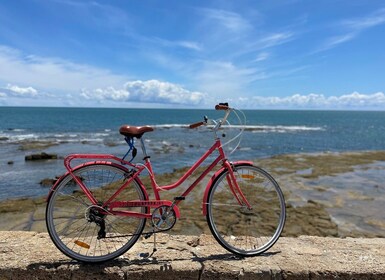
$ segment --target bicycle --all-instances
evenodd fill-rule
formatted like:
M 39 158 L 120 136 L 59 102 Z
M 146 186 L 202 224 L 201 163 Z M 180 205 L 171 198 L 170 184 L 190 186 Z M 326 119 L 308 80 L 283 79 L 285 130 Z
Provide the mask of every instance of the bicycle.
M 214 109 L 224 111 L 224 118 L 217 120 L 209 120 L 206 116 L 203 121 L 188 126 L 193 129 L 203 125 L 211 126 L 214 135 L 214 143 L 176 182 L 169 185 L 160 186 L 156 183 L 155 174 L 143 140 L 143 135 L 154 130 L 152 126 L 121 126 L 119 132 L 124 136 L 129 148 L 123 159 L 107 154 L 73 154 L 66 157 L 64 163 L 67 173 L 60 177 L 51 189 L 47 198 L 46 217 L 47 230 L 53 242 L 60 251 L 69 257 L 82 262 L 95 263 L 111 260 L 127 252 L 138 240 L 141 235 L 148 237 L 159 232 L 170 230 L 181 215 L 178 206 L 188 195 L 217 165 L 221 166 L 208 181 L 202 200 L 202 211 L 205 216 L 211 232 L 219 244 L 233 254 L 244 257 L 256 256 L 271 248 L 279 238 L 285 224 L 286 214 L 284 196 L 278 184 L 270 174 L 255 165 L 250 161 L 242 161 L 230 162 L 227 158 L 217 130 L 229 126 L 228 118 L 230 113 L 234 112 L 240 121 L 239 110 L 229 107 L 227 103 L 219 103 Z M 188 179 L 208 157 L 217 151 L 218 155 L 212 162 L 181 195 L 174 197 L 173 201 L 161 199 L 160 192 L 175 189 Z M 139 175 L 147 170 L 155 199 L 151 199 Z M 144 158 L 142 163 L 131 163 L 138 153 L 133 140 L 139 140 Z M 76 159 L 88 161 L 72 167 L 71 162 Z M 151 230 L 143 233 L 147 220 L 150 220 Z M 130 153 L 133 158 L 129 161 L 125 159 Z M 235 138 L 240 138 L 242 131 Z M 156 246 L 154 237 L 154 254 Z

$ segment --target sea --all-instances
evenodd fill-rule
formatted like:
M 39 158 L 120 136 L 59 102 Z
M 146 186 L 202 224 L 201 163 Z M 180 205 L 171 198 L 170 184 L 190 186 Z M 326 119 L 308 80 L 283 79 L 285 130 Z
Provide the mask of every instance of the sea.
M 154 127 L 154 131 L 145 134 L 143 138 L 146 144 L 147 152 L 150 156 L 156 173 L 166 173 L 193 164 L 210 146 L 215 138 L 211 125 L 189 130 L 188 124 L 202 121 L 205 115 L 210 120 L 218 121 L 223 115 L 223 111 L 204 109 L 134 109 L 112 108 L 58 108 L 36 107 L 0 107 L 0 200 L 24 197 L 28 198 L 48 195 L 48 189 L 39 183 L 46 178 L 54 178 L 61 175 L 66 171 L 63 165 L 63 158 L 70 153 L 95 153 L 112 154 L 123 158 L 128 148 L 123 136 L 119 134 L 119 127 L 124 124 L 137 126 L 149 125 Z M 229 118 L 229 122 L 218 135 L 222 140 L 229 158 L 236 160 L 242 159 L 251 160 L 285 154 L 379 150 L 385 150 L 385 111 L 379 111 L 254 110 L 245 110 Z M 58 155 L 58 159 L 35 161 L 25 161 L 26 156 L 42 152 Z M 136 143 L 139 152 L 133 162 L 141 162 L 140 145 Z

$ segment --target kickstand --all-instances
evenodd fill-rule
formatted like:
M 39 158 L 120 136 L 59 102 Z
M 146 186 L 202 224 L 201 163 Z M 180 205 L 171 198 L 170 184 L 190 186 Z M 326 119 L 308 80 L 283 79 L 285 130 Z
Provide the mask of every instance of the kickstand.
M 153 231 L 154 241 L 154 245 L 152 253 L 150 254 L 148 258 L 151 258 L 156 251 L 157 251 L 156 244 L 156 233 L 157 232 Z
M 151 254 L 145 253 L 141 253 L 139 256 L 145 259 L 149 260 L 154 254 L 157 250 L 156 245 L 156 232 L 153 226 L 153 231 L 149 233 L 148 233 L 144 236 L 145 238 L 146 239 L 153 235 L 154 237 L 154 245 L 153 250 Z

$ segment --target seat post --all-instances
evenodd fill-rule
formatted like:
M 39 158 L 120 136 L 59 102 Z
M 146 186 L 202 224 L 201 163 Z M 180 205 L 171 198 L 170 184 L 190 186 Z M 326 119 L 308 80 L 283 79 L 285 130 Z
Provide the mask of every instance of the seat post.
M 141 137 L 140 140 L 141 147 L 143 155 L 144 155 L 144 159 L 150 158 L 149 157 L 147 154 L 145 146 L 143 139 L 143 137 Z

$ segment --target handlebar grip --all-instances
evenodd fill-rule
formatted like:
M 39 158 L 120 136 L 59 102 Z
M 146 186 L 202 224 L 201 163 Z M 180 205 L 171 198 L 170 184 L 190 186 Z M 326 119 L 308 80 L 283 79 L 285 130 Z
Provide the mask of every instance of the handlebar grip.
M 199 122 L 192 124 L 189 125 L 189 128 L 194 129 L 192 128 L 196 128 L 204 124 L 204 122 L 200 121 L 202 122 Z
M 219 103 L 219 104 L 215 106 L 215 110 L 229 110 L 230 108 L 228 105 L 228 103 Z

